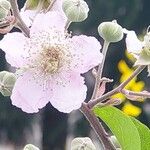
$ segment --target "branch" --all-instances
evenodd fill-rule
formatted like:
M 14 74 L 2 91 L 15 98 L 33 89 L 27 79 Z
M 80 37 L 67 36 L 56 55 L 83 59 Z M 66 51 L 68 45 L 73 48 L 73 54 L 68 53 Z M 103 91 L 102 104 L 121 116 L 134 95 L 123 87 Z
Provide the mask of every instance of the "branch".
M 11 5 L 13 13 L 13 14 L 17 20 L 17 24 L 18 26 L 22 31 L 22 33 L 23 31 L 28 38 L 30 35 L 30 30 L 29 29 L 24 22 L 21 17 L 19 13 L 18 4 L 17 5 L 17 0 L 10 0 Z
M 122 88 L 121 93 L 123 93 L 128 99 L 136 101 L 139 99 L 148 98 L 150 98 L 150 93 L 148 91 L 136 92 L 124 89 L 123 90 Z
M 150 98 L 150 93 L 145 91 L 141 92 L 135 92 L 127 90 L 127 93 L 132 96 L 136 96 L 143 97 Z M 123 94 L 124 94 L 124 93 L 123 92 Z
M 92 99 L 87 103 L 89 108 L 91 109 L 92 108 L 97 104 L 107 99 L 113 95 L 118 93 L 121 92 L 122 89 L 136 76 L 147 66 L 143 65 L 141 66 L 139 66 L 133 73 L 130 77 L 118 86 L 118 87 L 111 91 L 107 93 L 100 97 L 93 100 Z
M 103 145 L 104 149 L 107 150 L 116 150 L 116 149 L 109 139 L 108 136 L 108 135 L 105 130 L 101 124 L 101 121 L 100 123 L 97 117 L 96 117 L 92 111 L 92 110 L 89 109 L 86 103 L 82 103 L 82 105 L 80 109 L 81 113 L 82 112 L 89 122 L 91 126 L 94 130 L 97 135 L 98 135 L 99 139 Z

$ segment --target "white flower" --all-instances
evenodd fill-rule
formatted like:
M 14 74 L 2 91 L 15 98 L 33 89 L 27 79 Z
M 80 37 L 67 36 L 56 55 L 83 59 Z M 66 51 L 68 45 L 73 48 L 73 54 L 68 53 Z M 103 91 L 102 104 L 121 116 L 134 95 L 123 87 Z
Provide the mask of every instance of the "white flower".
M 38 14 L 35 19 L 31 28 L 30 33 L 30 38 L 25 37 L 23 34 L 17 32 L 13 33 L 9 33 L 5 35 L 2 41 L 0 41 L 0 47 L 6 54 L 6 58 L 9 63 L 19 69 L 22 70 L 22 74 L 18 78 L 14 87 L 11 98 L 12 104 L 20 108 L 24 111 L 30 113 L 36 112 L 43 107 L 49 102 L 56 108 L 60 111 L 68 113 L 72 111 L 81 107 L 81 103 L 85 100 L 87 88 L 84 84 L 84 78 L 80 74 L 86 72 L 95 66 L 102 62 L 102 55 L 100 52 L 101 46 L 99 42 L 93 37 L 88 37 L 83 35 L 79 36 L 74 36 L 72 37 L 64 32 L 64 29 L 66 22 L 63 15 L 57 12 L 52 11 L 45 14 Z
M 127 34 L 126 39 L 126 44 L 128 52 L 133 54 L 135 57 L 136 59 L 137 57 L 141 52 L 144 45 L 144 42 L 143 42 L 138 39 L 136 34 L 135 31 L 129 31 L 125 29 L 124 28 L 124 33 Z

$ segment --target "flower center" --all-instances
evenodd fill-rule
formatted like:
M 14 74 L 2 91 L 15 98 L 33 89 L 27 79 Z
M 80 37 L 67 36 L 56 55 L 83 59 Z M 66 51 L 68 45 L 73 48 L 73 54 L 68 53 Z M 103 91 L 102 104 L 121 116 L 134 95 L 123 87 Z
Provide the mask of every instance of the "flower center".
M 63 33 L 58 31 L 52 30 L 52 32 L 48 32 L 44 31 L 43 32 L 39 32 L 33 35 L 25 46 L 27 52 L 29 56 L 28 58 L 24 58 L 27 60 L 27 67 L 35 72 L 35 78 L 39 77 L 39 76 L 45 79 L 48 77 L 49 79 L 49 77 L 62 72 L 63 71 L 71 70 L 70 69 L 70 65 L 72 58 L 70 47 L 71 43 L 70 45 L 69 37 L 68 37 Z
M 45 75 L 46 74 L 53 74 L 59 71 L 59 69 L 63 66 L 62 61 L 63 59 L 64 61 L 64 55 L 63 51 L 61 51 L 60 47 L 51 47 L 43 51 L 40 55 L 38 59 L 39 63 L 38 65 Z

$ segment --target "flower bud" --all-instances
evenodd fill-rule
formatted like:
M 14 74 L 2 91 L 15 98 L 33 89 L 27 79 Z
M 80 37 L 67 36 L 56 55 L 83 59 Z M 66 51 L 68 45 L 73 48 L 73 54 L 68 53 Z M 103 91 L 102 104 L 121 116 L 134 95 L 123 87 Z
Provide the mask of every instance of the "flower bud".
M 99 35 L 106 41 L 109 42 L 116 42 L 120 41 L 123 37 L 123 30 L 121 26 L 115 21 L 111 21 L 113 22 L 104 22 L 99 25 L 98 30 Z
M 41 150 L 39 148 L 31 144 L 27 144 L 24 148 L 23 150 Z
M 89 9 L 87 3 L 83 0 L 63 0 L 63 2 L 62 6 L 63 10 L 65 13 L 69 21 L 74 22 L 81 22 L 85 20 L 88 16 Z
M 16 76 L 12 73 L 6 71 L 2 71 L 1 73 L 0 71 L 0 91 L 2 94 L 2 95 L 6 96 L 10 96 L 12 92 L 14 85 L 16 81 Z
M 96 150 L 96 148 L 94 144 L 92 142 L 90 138 L 86 137 L 82 138 L 76 138 L 72 141 L 71 146 L 71 150 Z
M 6 18 L 10 11 L 11 5 L 9 1 L 7 0 L 0 0 L 0 20 L 4 19 L 5 18 Z
M 5 34 L 11 31 L 14 26 L 16 22 L 16 18 L 13 16 L 10 16 L 6 17 L 2 22 L 1 20 L 0 34 Z

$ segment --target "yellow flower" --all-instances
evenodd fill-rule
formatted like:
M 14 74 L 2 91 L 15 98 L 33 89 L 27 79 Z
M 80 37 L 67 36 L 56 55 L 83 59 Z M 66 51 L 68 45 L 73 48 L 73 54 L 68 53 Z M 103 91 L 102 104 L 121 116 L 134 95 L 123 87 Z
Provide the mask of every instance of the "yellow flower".
M 121 99 L 123 102 L 126 98 L 123 94 L 119 93 L 116 94 L 111 97 L 115 99 L 116 98 L 117 99 Z
M 134 69 L 129 67 L 125 61 L 124 60 L 120 60 L 118 64 L 118 68 L 121 74 L 120 81 L 120 83 L 124 82 L 125 80 L 129 78 L 129 77 L 134 71 Z M 143 90 L 145 85 L 143 81 L 137 81 L 137 77 L 133 78 L 126 86 L 125 89 L 137 92 L 139 92 Z M 117 94 L 111 97 L 114 98 L 119 98 L 123 100 L 123 101 L 127 99 L 126 98 L 123 94 L 119 93 L 120 94 Z
M 134 105 L 129 102 L 127 102 L 127 104 L 126 102 L 122 108 L 122 111 L 126 114 L 130 116 L 136 117 L 140 115 L 142 111 L 141 108 L 138 107 Z
M 131 86 L 131 90 L 137 92 L 139 92 L 143 90 L 145 85 L 146 84 L 142 81 L 139 81 L 134 84 L 136 85 Z
M 121 76 L 119 80 L 120 84 L 121 83 L 128 79 L 130 75 L 134 72 L 134 68 L 130 68 L 126 62 L 124 61 L 126 60 L 120 60 L 118 64 L 118 69 L 121 74 Z M 128 101 L 129 102 L 125 102 L 124 106 L 122 107 L 122 111 L 128 115 L 136 117 L 140 115 L 142 111 L 142 109 L 132 104 Z M 133 78 L 125 87 L 125 89 L 133 91 L 138 92 L 142 91 L 144 89 L 145 83 L 142 81 L 137 81 L 137 77 Z M 124 94 L 119 93 L 114 95 L 113 94 L 112 98 L 117 98 L 122 100 L 123 101 L 127 100 L 127 99 Z M 129 54 L 126 50 L 125 55 L 131 62 L 132 63 L 136 62 L 135 61 L 135 58 L 130 54 Z M 138 102 L 143 102 L 143 99 L 138 99 Z

